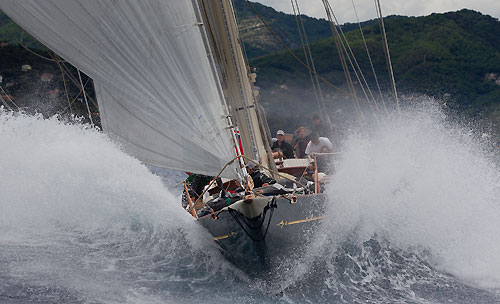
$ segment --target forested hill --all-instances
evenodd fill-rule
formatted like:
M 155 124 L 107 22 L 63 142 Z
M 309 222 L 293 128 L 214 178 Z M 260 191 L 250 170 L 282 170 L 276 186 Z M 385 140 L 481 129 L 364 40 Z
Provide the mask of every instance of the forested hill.
M 471 10 L 459 11 L 420 17 L 393 17 L 385 20 L 387 34 L 397 85 L 402 93 L 421 93 L 449 99 L 448 104 L 460 110 L 497 119 L 500 115 L 500 22 L 496 19 Z M 299 93 L 311 86 L 308 71 L 284 51 L 251 60 L 251 65 L 258 70 L 258 84 L 262 89 L 264 100 L 269 99 L 292 103 L 298 102 L 305 97 Z M 333 40 L 329 38 L 312 43 L 312 51 L 318 72 L 335 84 L 342 86 L 345 82 Z M 388 90 L 388 73 L 382 46 L 379 25 L 369 25 L 362 28 L 379 78 L 384 86 Z M 347 33 L 347 38 L 364 72 L 373 83 L 368 58 L 365 51 L 359 30 Z M 293 50 L 299 57 L 303 58 L 301 49 Z
M 246 52 L 249 58 L 252 58 L 268 54 L 282 49 L 281 45 L 272 35 L 261 20 L 256 14 L 254 9 L 258 12 L 265 22 L 269 24 L 273 30 L 288 47 L 300 47 L 301 43 L 295 16 L 291 14 L 286 14 L 261 4 L 252 2 L 250 5 L 247 0 L 234 0 L 234 5 L 236 12 L 242 40 L 245 45 Z M 319 19 L 301 15 L 303 24 L 306 31 L 308 40 L 312 43 L 331 36 L 331 31 L 329 23 L 324 19 Z M 342 26 L 345 32 L 358 29 L 358 24 L 347 23 Z M 373 20 L 362 22 L 362 25 L 374 24 Z

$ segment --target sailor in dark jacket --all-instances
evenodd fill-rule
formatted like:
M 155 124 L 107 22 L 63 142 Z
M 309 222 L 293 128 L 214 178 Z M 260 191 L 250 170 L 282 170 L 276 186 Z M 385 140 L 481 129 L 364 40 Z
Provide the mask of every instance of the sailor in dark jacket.
M 278 149 L 282 151 L 283 155 L 286 159 L 289 159 L 294 158 L 293 149 L 291 145 L 284 140 L 284 136 L 285 134 L 283 130 L 278 130 L 277 133 L 277 141 L 273 144 L 271 148 L 273 152 Z
M 247 167 L 247 171 L 252 178 L 253 179 L 254 187 L 256 188 L 269 186 L 270 185 L 276 183 L 276 182 L 273 178 L 269 177 L 263 173 L 259 170 L 259 166 L 256 163 L 252 162 L 248 162 Z

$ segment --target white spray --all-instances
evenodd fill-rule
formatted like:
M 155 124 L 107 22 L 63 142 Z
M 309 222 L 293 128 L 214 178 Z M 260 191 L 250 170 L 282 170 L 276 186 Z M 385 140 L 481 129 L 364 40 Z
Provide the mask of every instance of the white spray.
M 327 191 L 330 197 L 331 204 L 327 221 L 332 238 L 339 240 L 355 233 L 362 242 L 374 237 L 380 237 L 401 248 L 421 251 L 429 254 L 431 264 L 472 283 L 487 287 L 500 288 L 500 171 L 488 144 L 480 141 L 469 128 L 450 123 L 438 107 L 428 102 L 420 107 L 404 111 L 401 115 L 390 115 L 381 119 L 381 123 L 366 135 L 351 134 L 344 143 L 341 156 L 335 163 L 336 169 L 332 182 Z

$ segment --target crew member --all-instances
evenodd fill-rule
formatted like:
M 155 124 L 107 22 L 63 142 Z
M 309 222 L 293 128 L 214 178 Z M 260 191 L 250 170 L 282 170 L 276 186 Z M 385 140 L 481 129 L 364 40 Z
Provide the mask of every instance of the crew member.
M 324 137 L 319 137 L 318 134 L 313 132 L 310 136 L 310 141 L 307 145 L 305 152 L 308 156 L 313 156 L 314 153 L 327 152 L 332 152 L 334 151 L 334 147 L 330 140 L 328 138 Z
M 312 133 L 317 133 L 319 137 L 320 136 L 323 137 L 327 137 L 331 136 L 331 131 L 328 126 L 325 125 L 322 121 L 321 117 L 319 113 L 315 113 L 312 117 L 312 124 L 311 129 Z
M 212 177 L 199 174 L 188 173 L 189 175 L 186 181 L 186 185 L 188 189 L 190 197 L 194 203 L 199 197 L 203 191 L 203 188 L 211 181 Z M 182 197 L 182 205 L 185 209 L 189 204 L 186 191 L 184 189 Z
M 295 139 L 293 148 L 295 153 L 296 158 L 305 158 L 306 156 L 305 150 L 309 141 L 309 139 L 306 135 L 307 131 L 305 127 L 301 126 L 296 130 L 297 138 Z
M 278 130 L 276 135 L 277 141 L 273 143 L 272 147 L 271 148 L 275 153 L 278 148 L 282 153 L 283 155 L 286 159 L 294 158 L 292 146 L 284 140 L 284 136 L 285 134 L 283 130 Z
M 246 167 L 249 174 L 252 177 L 254 185 L 255 188 L 264 187 L 268 186 L 272 184 L 277 183 L 276 182 L 273 178 L 269 177 L 260 171 L 259 166 L 259 165 L 253 162 L 248 162 Z

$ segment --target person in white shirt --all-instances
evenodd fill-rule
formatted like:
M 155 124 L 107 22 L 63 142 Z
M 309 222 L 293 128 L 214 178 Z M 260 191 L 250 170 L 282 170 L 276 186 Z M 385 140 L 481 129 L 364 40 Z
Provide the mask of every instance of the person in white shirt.
M 319 137 L 317 133 L 311 133 L 310 136 L 310 140 L 306 148 L 305 153 L 310 156 L 313 156 L 314 153 L 327 152 L 333 152 L 334 150 L 333 144 L 331 142 L 328 138 L 324 137 Z

